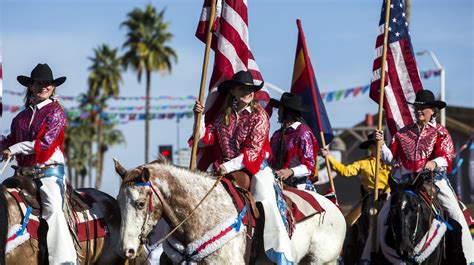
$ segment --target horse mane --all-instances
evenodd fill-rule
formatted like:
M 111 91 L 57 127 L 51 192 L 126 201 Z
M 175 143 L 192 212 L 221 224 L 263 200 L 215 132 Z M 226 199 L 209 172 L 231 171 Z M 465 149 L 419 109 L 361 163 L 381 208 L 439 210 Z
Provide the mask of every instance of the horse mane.
M 6 189 L 4 185 L 0 183 L 0 214 L 0 227 L 0 264 L 5 264 L 5 256 L 6 244 L 8 229 L 8 214 L 9 216 L 8 207 L 8 203 L 5 195 Z
M 215 181 L 215 178 L 209 174 L 196 169 L 190 169 L 186 167 L 182 167 L 171 164 L 169 160 L 160 154 L 157 159 L 147 164 L 141 165 L 128 171 L 123 179 L 121 184 L 121 188 L 131 185 L 137 182 L 147 182 L 147 176 L 139 176 L 147 172 L 145 169 L 158 170 L 162 170 L 173 176 L 173 178 L 181 183 L 184 179 L 187 183 L 194 180 L 199 180 L 194 184 L 199 185 L 203 184 L 206 180 Z M 195 178 L 190 177 L 189 174 L 196 176 Z

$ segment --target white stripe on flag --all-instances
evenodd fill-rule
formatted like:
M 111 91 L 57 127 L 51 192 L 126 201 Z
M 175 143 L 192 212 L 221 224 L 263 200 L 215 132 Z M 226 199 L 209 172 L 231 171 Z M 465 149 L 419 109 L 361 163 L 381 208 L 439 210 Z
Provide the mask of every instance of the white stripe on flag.
M 376 48 L 375 51 L 375 55 L 374 60 L 381 57 L 383 52 L 383 46 L 380 46 Z
M 399 108 L 397 102 L 397 100 L 393 92 L 393 90 L 391 84 L 390 79 L 388 79 L 388 85 L 385 87 L 384 92 L 385 97 L 388 103 L 387 107 L 391 109 L 393 119 L 396 123 L 397 129 L 404 127 L 403 119 Z
M 240 59 L 236 52 L 235 48 L 232 43 L 229 42 L 225 37 L 221 35 L 219 39 L 218 45 L 218 49 L 227 59 L 232 66 L 233 73 L 236 73 L 243 70 L 247 70 L 246 66 L 245 65 Z
M 378 31 L 378 35 L 383 35 L 384 33 L 384 29 L 385 31 L 384 26 L 386 24 L 381 24 L 383 25 L 379 25 Z
M 259 68 L 256 62 L 254 62 L 256 61 L 252 59 L 248 59 L 248 69 L 250 70 L 254 70 L 260 72 Z
M 381 70 L 380 68 L 374 71 L 373 72 L 372 78 L 371 82 L 374 82 L 380 79 L 381 77 Z
M 200 21 L 208 21 L 210 16 L 210 7 L 203 7 L 200 18 Z M 215 16 L 216 18 L 221 16 L 222 8 L 222 0 L 218 0 L 216 4 L 216 14 Z
M 248 29 L 246 23 L 242 19 L 242 18 L 239 13 L 236 12 L 232 7 L 228 6 L 227 5 L 226 12 L 226 16 L 225 20 L 234 28 L 239 35 L 242 40 L 246 45 L 247 49 L 249 48 L 248 45 L 249 41 L 248 36 Z
M 400 42 L 397 41 L 391 44 L 390 45 L 393 56 L 394 62 L 396 67 L 395 68 L 397 72 L 398 78 L 401 84 L 406 101 L 410 102 L 414 102 L 416 97 L 414 90 L 403 56 L 401 49 Z M 410 112 L 413 121 L 417 120 L 416 119 L 414 112 Z

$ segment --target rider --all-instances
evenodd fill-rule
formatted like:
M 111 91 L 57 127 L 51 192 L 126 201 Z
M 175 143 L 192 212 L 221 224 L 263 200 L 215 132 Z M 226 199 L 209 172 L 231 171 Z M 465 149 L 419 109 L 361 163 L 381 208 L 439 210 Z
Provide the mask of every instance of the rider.
M 393 164 L 392 175 L 396 182 L 401 183 L 405 183 L 413 180 L 414 176 L 419 172 L 424 171 L 430 171 L 434 172 L 434 183 L 438 188 L 438 200 L 451 218 L 460 224 L 462 228 L 462 235 L 461 240 L 464 256 L 468 264 L 474 264 L 474 247 L 472 238 L 468 228 L 467 223 L 461 210 L 456 196 L 445 173 L 451 169 L 451 164 L 455 153 L 453 143 L 450 135 L 446 128 L 436 122 L 436 116 L 439 112 L 439 110 L 446 107 L 446 103 L 442 101 L 437 101 L 431 91 L 427 90 L 421 90 L 416 95 L 415 103 L 411 103 L 415 108 L 416 123 L 407 126 L 396 133 L 392 139 L 391 150 L 384 143 L 381 151 L 382 159 L 388 163 Z M 383 141 L 383 132 L 376 129 L 376 140 Z
M 42 208 L 41 218 L 45 220 L 48 226 L 47 239 L 49 258 L 49 264 L 76 264 L 77 257 L 73 241 L 63 212 L 64 196 L 66 191 L 64 165 L 64 131 L 67 119 L 62 106 L 53 97 L 56 88 L 65 82 L 66 76 L 54 79 L 51 68 L 46 64 L 38 64 L 31 72 L 30 77 L 19 75 L 17 79 L 19 83 L 27 88 L 25 99 L 25 108 L 13 119 L 11 127 L 11 134 L 6 137 L 1 137 L 0 148 L 4 160 L 16 155 L 20 174 L 36 179 L 39 187 Z
M 251 183 L 251 191 L 255 201 L 260 202 L 264 208 L 265 223 L 263 236 L 265 252 L 271 261 L 280 264 L 285 264 L 293 259 L 291 251 L 290 240 L 277 206 L 274 187 L 275 181 L 271 168 L 267 165 L 267 161 L 270 157 L 271 152 L 268 138 L 270 125 L 268 115 L 254 98 L 254 93 L 263 87 L 263 81 L 261 85 L 254 85 L 252 74 L 248 71 L 239 71 L 231 79 L 223 82 L 218 87 L 219 93 L 227 96 L 223 107 L 216 117 L 213 122 L 201 127 L 200 140 L 199 144 L 201 147 L 208 146 L 214 146 L 216 158 L 214 162 L 214 168 L 219 176 L 239 170 L 245 170 L 252 174 Z M 195 114 L 204 112 L 204 106 L 197 101 L 194 108 Z
M 272 98 L 269 105 L 278 109 L 278 120 L 282 125 L 281 129 L 275 131 L 270 141 L 273 154 L 271 163 L 277 177 L 284 180 L 286 185 L 301 189 L 314 190 L 312 183 L 317 180 L 317 166 L 316 159 L 318 143 L 310 128 L 306 124 L 300 113 L 309 111 L 308 107 L 303 105 L 301 96 L 286 92 L 282 94 L 280 101 Z
M 375 165 L 376 143 L 374 134 L 369 134 L 366 141 L 362 142 L 359 146 L 360 149 L 369 150 L 369 156 L 354 162 L 347 166 L 341 163 L 331 156 L 327 148 L 321 149 L 321 154 L 324 158 L 327 156 L 332 169 L 342 176 L 345 177 L 359 176 L 361 180 L 361 195 L 364 196 L 374 191 L 375 183 Z M 388 183 L 388 177 L 391 169 L 389 165 L 382 164 L 380 168 L 378 183 L 379 191 L 387 192 L 387 194 L 390 190 Z

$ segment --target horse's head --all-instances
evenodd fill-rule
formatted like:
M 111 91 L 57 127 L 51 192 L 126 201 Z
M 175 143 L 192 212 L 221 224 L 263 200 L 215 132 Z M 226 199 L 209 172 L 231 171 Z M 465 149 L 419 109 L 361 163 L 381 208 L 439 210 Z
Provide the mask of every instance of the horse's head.
M 389 219 L 391 227 L 391 232 L 394 240 L 394 244 L 393 248 L 396 249 L 399 256 L 408 260 L 411 256 L 413 258 L 414 248 L 418 242 L 419 238 L 424 232 L 426 228 L 425 226 L 429 224 L 429 208 L 427 209 L 417 194 L 411 190 L 400 189 L 392 195 L 391 200 Z
M 155 173 L 152 164 L 146 164 L 126 171 L 121 164 L 114 159 L 116 171 L 122 179 L 120 190 L 117 199 L 119 204 L 121 215 L 121 226 L 120 231 L 121 237 L 121 241 L 118 247 L 119 254 L 126 258 L 135 258 L 140 245 L 146 243 L 147 237 L 153 228 L 161 218 L 163 211 L 162 193 L 157 188 L 152 186 L 151 178 Z

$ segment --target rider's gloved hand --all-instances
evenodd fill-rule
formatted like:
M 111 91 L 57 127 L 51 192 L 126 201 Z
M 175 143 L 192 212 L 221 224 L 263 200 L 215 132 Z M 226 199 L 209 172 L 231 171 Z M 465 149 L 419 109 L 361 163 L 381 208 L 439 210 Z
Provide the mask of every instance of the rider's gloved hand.
M 437 166 L 436 162 L 432 161 L 429 161 L 425 164 L 424 169 L 428 171 L 433 171 Z
M 12 155 L 12 154 L 10 150 L 8 149 L 4 149 L 6 150 L 2 151 L 1 157 L 1 161 L 4 161 L 13 156 Z

